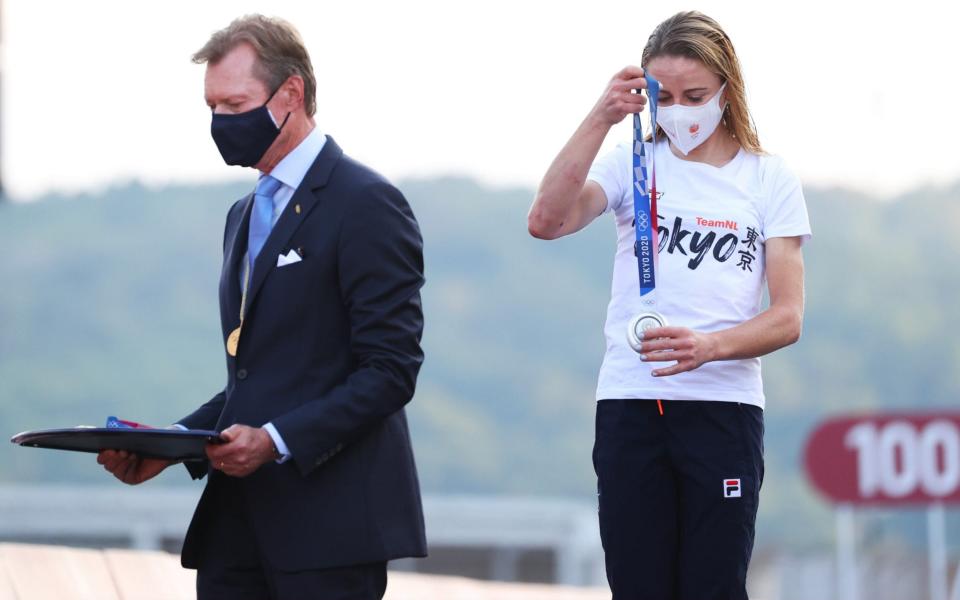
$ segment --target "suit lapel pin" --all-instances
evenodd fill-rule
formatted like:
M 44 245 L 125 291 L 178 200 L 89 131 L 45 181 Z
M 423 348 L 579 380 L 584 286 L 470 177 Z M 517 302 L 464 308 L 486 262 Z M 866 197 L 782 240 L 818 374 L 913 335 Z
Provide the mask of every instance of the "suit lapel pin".
M 295 213 L 299 215 L 301 212 L 301 208 L 300 204 L 296 204 L 295 207 Z

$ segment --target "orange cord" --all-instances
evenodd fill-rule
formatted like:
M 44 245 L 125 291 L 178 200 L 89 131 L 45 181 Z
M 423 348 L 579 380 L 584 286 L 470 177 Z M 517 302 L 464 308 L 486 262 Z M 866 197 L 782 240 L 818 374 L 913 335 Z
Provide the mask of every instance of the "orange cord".
M 662 417 L 664 414 L 664 412 L 661 400 L 659 399 L 657 399 L 657 404 L 659 412 L 659 413 Z

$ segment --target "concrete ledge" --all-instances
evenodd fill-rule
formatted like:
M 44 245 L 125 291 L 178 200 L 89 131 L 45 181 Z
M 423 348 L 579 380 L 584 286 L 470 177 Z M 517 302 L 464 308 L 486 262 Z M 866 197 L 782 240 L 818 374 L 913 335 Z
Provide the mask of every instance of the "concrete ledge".
M 159 551 L 81 549 L 56 546 L 0 543 L 0 600 L 186 600 L 194 597 L 194 572 L 180 567 L 177 555 Z M 504 583 L 479 581 L 465 578 L 391 572 L 386 600 L 422 600 L 429 598 L 444 600 L 598 600 L 610 598 L 606 589 Z

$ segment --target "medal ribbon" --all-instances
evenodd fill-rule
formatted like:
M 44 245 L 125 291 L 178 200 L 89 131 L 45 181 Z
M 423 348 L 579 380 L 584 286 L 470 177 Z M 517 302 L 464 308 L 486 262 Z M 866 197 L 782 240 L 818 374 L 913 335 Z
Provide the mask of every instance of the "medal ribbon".
M 638 262 L 639 286 L 641 297 L 650 295 L 645 304 L 655 306 L 656 271 L 658 256 L 656 190 L 654 151 L 657 141 L 657 130 L 656 117 L 660 82 L 645 74 L 650 111 L 650 117 L 652 132 L 652 143 L 649 155 L 646 150 L 640 113 L 633 114 L 633 169 L 632 173 L 634 205 L 634 223 L 636 239 L 634 252 Z
M 245 261 L 243 277 L 240 312 L 239 314 L 240 326 L 242 327 L 245 315 L 245 308 L 249 284 L 250 266 L 250 260 Z

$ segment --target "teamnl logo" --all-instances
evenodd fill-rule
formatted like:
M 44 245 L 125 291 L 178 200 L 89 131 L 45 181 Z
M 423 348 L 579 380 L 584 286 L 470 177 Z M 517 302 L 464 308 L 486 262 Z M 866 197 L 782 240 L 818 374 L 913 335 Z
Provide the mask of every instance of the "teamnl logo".
M 724 479 L 724 498 L 737 498 L 741 497 L 741 480 L 739 479 Z

